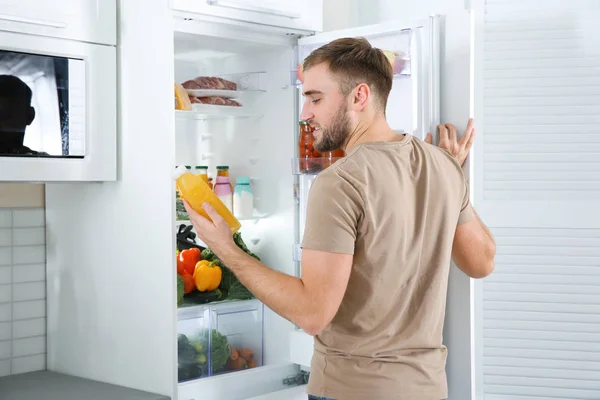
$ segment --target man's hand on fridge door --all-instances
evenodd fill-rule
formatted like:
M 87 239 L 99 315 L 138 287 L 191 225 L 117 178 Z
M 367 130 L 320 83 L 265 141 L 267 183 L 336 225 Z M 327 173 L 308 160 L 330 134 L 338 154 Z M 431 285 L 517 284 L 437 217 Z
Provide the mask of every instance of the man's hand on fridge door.
M 438 127 L 440 138 L 439 147 L 448 151 L 455 156 L 461 166 L 463 166 L 471 148 L 475 138 L 475 128 L 473 119 L 469 119 L 467 127 L 459 141 L 456 129 L 452 124 L 439 125 Z M 428 133 L 424 141 L 432 145 L 432 134 Z
M 229 249 L 233 248 L 238 249 L 234 241 L 231 233 L 231 229 L 225 220 L 207 203 L 203 203 L 204 210 L 210 218 L 209 219 L 199 214 L 190 206 L 188 202 L 184 200 L 183 203 L 193 226 L 199 239 L 203 242 L 218 256 Z

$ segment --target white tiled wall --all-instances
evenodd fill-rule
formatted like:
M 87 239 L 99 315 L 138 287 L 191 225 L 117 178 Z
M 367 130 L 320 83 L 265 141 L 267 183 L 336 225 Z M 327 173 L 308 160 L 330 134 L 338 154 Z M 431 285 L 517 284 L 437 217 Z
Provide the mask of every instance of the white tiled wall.
M 0 208 L 0 376 L 16 374 L 46 369 L 46 278 L 45 217 L 43 208 Z

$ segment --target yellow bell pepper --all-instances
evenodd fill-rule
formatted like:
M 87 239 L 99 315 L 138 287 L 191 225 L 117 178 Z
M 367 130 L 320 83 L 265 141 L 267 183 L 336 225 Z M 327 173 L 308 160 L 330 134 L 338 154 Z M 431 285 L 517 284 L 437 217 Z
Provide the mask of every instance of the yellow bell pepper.
M 222 276 L 222 272 L 221 267 L 213 265 L 216 263 L 206 260 L 202 260 L 196 263 L 193 275 L 197 290 L 201 292 L 212 291 L 218 288 L 221 282 Z

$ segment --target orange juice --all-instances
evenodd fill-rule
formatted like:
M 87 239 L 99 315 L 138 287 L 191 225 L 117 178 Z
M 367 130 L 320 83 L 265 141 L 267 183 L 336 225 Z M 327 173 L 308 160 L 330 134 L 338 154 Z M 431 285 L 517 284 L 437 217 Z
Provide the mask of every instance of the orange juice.
M 185 166 L 180 166 L 175 169 L 174 178 L 176 181 L 176 187 L 179 192 L 181 197 L 185 199 L 195 211 L 206 218 L 210 219 L 202 207 L 203 202 L 209 203 L 216 211 L 228 224 L 231 228 L 232 234 L 237 232 L 241 227 L 240 223 L 226 206 L 214 193 L 202 177 L 193 174 L 186 169 Z

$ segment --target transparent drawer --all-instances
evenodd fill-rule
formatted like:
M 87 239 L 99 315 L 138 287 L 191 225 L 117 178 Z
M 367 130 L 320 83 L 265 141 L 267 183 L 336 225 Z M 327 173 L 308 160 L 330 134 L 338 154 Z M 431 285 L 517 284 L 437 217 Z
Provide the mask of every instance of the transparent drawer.
M 241 371 L 261 366 L 263 362 L 263 326 L 264 308 L 261 302 L 257 300 L 248 300 L 212 304 L 178 309 L 178 379 L 180 383 L 212 376 Z

